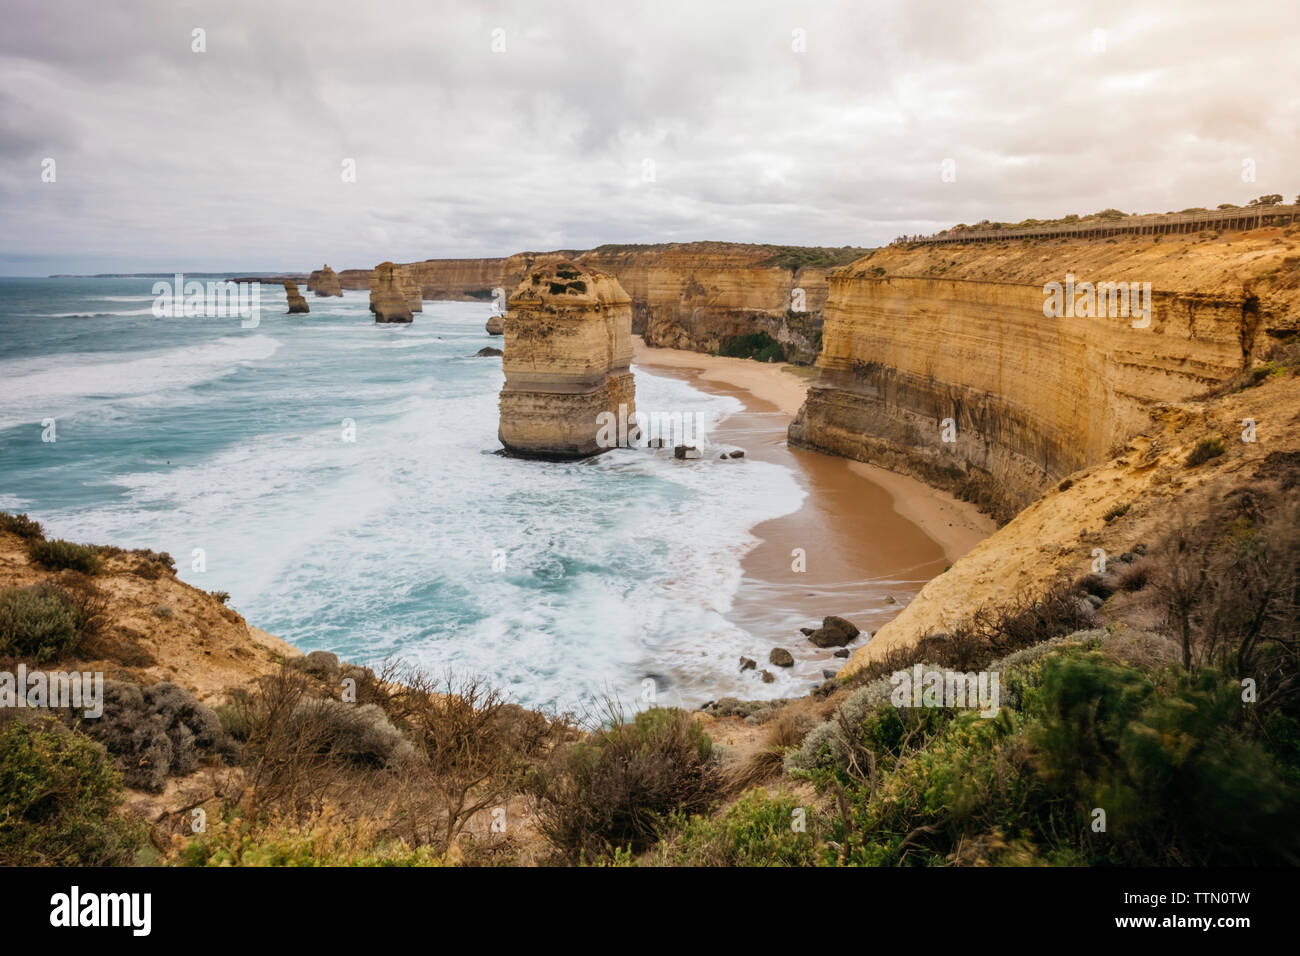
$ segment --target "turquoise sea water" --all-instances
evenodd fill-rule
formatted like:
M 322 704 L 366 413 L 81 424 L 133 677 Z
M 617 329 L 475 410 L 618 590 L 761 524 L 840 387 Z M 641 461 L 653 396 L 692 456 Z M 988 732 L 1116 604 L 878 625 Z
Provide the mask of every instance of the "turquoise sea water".
M 487 676 L 522 704 L 571 707 L 606 689 L 639 701 L 645 678 L 653 676 L 660 701 L 693 705 L 727 693 L 779 697 L 807 690 L 807 681 L 782 673 L 771 686 L 740 678 L 735 661 L 755 643 L 725 617 L 737 593 L 754 523 L 799 509 L 804 492 L 787 470 L 761 461 L 674 463 L 670 452 L 622 449 L 579 463 L 529 463 L 496 455 L 500 359 L 473 357 L 482 346 L 501 343 L 483 331 L 490 304 L 427 302 L 411 326 L 376 326 L 363 291 L 328 300 L 308 296 L 310 315 L 288 317 L 279 287 L 265 287 L 259 327 L 242 329 L 238 318 L 155 318 L 151 279 L 2 279 L 0 283 L 0 510 L 29 512 L 56 537 L 170 551 L 182 579 L 206 590 L 224 590 L 248 621 L 307 649 L 326 649 L 365 664 L 394 655 L 439 671 L 446 666 Z M 639 408 L 704 414 L 714 421 L 740 409 L 740 402 L 634 368 Z M 355 422 L 355 441 L 345 441 L 345 419 Z M 55 442 L 41 440 L 52 418 Z

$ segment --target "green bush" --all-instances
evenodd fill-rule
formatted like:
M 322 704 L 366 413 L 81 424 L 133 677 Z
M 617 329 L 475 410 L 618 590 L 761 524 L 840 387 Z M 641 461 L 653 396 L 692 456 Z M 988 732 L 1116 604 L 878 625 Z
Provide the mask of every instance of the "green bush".
M 42 583 L 22 588 L 10 588 L 0 592 L 0 654 L 11 655 L 39 662 L 57 658 L 76 650 L 82 640 L 94 630 L 100 610 L 90 595 L 73 592 L 52 583 Z
M 368 821 L 343 821 L 328 816 L 306 825 L 275 819 L 253 821 L 242 817 L 210 821 L 205 832 L 192 838 L 181 851 L 179 864 L 191 867 L 407 867 L 445 865 L 444 860 L 429 846 L 411 847 L 404 841 L 380 834 Z
M 1287 782 L 1297 776 L 1282 717 L 1275 717 L 1269 746 L 1257 738 L 1242 703 L 1240 686 L 1209 669 L 1190 677 L 1178 670 L 1150 675 L 1075 644 L 1036 657 L 1023 650 L 1002 662 L 1002 709 L 994 719 L 961 712 L 931 735 L 880 739 L 884 716 L 859 724 L 857 764 L 835 763 L 796 773 L 841 796 L 842 813 L 829 825 L 828 836 L 844 848 L 844 862 L 869 865 L 997 864 L 1224 865 L 1287 864 L 1300 859 L 1300 834 L 1295 825 L 1300 806 Z M 1105 830 L 1093 829 L 1096 809 L 1105 811 Z
M 746 793 L 720 817 L 674 815 L 669 833 L 658 849 L 656 862 L 662 865 L 693 866 L 807 866 L 816 863 L 821 845 L 814 832 L 816 825 L 812 807 L 801 805 L 795 797 L 784 793 L 771 798 L 762 788 L 754 788 Z M 795 823 L 801 810 L 805 831 L 795 830 Z
M 47 540 L 39 539 L 30 539 L 27 548 L 29 560 L 50 570 L 60 570 L 69 569 L 90 575 L 98 573 L 102 563 L 98 550 L 92 546 L 76 544 L 62 539 Z
M 8 532 L 25 539 L 37 539 L 43 537 L 43 529 L 39 522 L 29 518 L 26 514 L 12 514 L 0 512 L 0 532 Z
M 160 682 L 150 687 L 109 679 L 103 684 L 103 716 L 85 721 L 82 729 L 114 754 L 127 786 L 161 793 L 168 777 L 181 776 L 191 773 L 205 754 L 234 754 L 216 712 L 199 703 L 185 688 L 169 682 Z
M 783 346 L 765 331 L 730 338 L 721 348 L 719 354 L 728 357 L 750 358 L 762 362 L 786 360 Z
M 694 814 L 708 811 L 722 790 L 722 777 L 711 755 L 712 741 L 692 715 L 674 708 L 650 708 L 627 721 L 617 703 L 606 702 L 606 723 L 585 740 L 557 751 L 550 762 L 536 772 L 531 786 L 538 799 L 539 829 L 560 853 L 571 858 L 594 858 L 608 855 L 621 848 L 641 853 L 656 840 L 662 824 L 674 813 Z
M 1203 440 L 1195 447 L 1186 460 L 1186 467 L 1195 467 L 1224 454 L 1225 450 L 1223 439 L 1216 437 L 1211 437 Z
M 129 864 L 145 838 L 145 827 L 118 814 L 122 784 L 101 746 L 47 717 L 38 724 L 11 718 L 0 720 L 0 864 L 8 866 L 25 865 L 90 866 Z

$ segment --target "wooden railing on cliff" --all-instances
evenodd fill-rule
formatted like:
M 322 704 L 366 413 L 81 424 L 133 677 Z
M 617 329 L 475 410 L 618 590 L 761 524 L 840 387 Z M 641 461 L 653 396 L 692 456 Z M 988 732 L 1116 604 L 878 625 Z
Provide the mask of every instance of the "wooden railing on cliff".
M 1300 205 L 1260 205 L 1193 213 L 1186 213 L 1131 216 L 1120 219 L 1012 228 L 949 230 L 927 237 L 906 237 L 895 240 L 893 244 L 925 243 L 930 244 L 1001 241 L 1019 239 L 1094 238 L 1129 235 L 1158 235 L 1199 232 L 1208 228 L 1223 231 L 1247 230 L 1267 226 L 1294 223 L 1300 220 Z

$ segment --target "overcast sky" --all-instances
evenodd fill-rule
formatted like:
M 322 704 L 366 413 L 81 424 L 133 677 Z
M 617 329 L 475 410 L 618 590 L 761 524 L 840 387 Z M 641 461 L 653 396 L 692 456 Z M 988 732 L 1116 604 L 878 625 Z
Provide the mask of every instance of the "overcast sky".
M 901 0 L 566 2 L 244 2 L 0 0 L 0 275 L 111 271 L 346 268 L 435 257 L 486 256 L 614 242 L 721 240 L 824 245 L 872 245 L 965 221 L 1053 217 L 1107 208 L 1152 212 L 1300 192 L 1300 4 L 1295 0 L 1058 3 Z M 193 52 L 195 29 L 205 30 L 205 52 Z M 1255 182 L 1242 181 L 1245 161 L 1253 162 Z M 355 161 L 355 182 L 344 181 L 347 160 Z

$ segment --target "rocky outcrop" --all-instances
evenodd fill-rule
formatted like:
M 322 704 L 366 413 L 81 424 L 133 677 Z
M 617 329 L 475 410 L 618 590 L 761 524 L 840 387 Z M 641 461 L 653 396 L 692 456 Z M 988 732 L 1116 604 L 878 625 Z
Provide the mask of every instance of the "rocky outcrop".
M 305 314 L 309 312 L 309 307 L 305 298 L 301 295 L 295 282 L 285 279 L 283 283 L 288 305 L 288 314 Z
M 307 287 L 318 297 L 339 297 L 343 295 L 338 276 L 326 263 L 322 269 L 313 271 L 309 276 Z
M 1198 237 L 957 246 L 891 247 L 831 274 L 819 378 L 789 430 L 790 443 L 869 462 L 915 476 L 975 502 L 1003 521 L 1035 499 L 1049 484 L 1095 461 L 1148 426 L 1158 402 L 1185 400 L 1227 380 L 1248 365 L 1272 336 L 1300 325 L 1300 258 L 1279 228 L 1229 240 Z M 1129 315 L 1045 317 L 1045 283 L 1064 283 L 1150 282 L 1152 315 L 1147 325 Z
M 413 314 L 409 302 L 409 298 L 403 287 L 403 281 L 397 267 L 391 262 L 384 262 L 375 268 L 370 293 L 370 307 L 375 315 L 375 321 L 379 323 L 409 323 L 413 321 Z
M 492 316 L 485 324 L 485 329 L 489 335 L 504 335 L 504 315 L 497 314 Z
M 856 259 L 865 249 L 822 249 L 710 242 L 638 245 L 609 245 L 590 250 L 526 253 L 492 259 L 439 259 L 405 264 L 401 268 L 421 285 L 426 299 L 491 301 L 496 289 L 513 289 L 535 269 L 565 262 L 616 277 L 631 299 L 633 334 L 644 334 L 648 344 L 710 352 L 723 351 L 738 337 L 765 333 L 780 343 L 789 360 L 810 365 L 819 349 L 828 270 Z M 370 270 L 346 270 L 342 275 L 344 288 L 367 288 L 372 278 Z
M 617 422 L 631 420 L 635 412 L 633 377 L 631 371 L 631 304 L 628 296 L 614 277 L 562 262 L 532 271 L 509 297 L 502 367 L 507 379 L 500 395 L 499 438 L 510 455 L 564 461 L 599 454 L 619 443 Z

